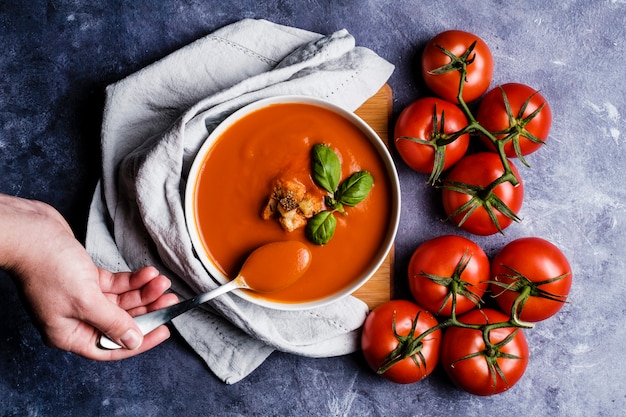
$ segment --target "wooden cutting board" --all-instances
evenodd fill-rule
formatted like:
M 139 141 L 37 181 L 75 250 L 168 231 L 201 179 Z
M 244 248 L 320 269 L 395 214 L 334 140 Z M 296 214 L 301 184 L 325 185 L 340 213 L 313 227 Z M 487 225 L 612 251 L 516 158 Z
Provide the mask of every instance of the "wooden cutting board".
M 389 137 L 388 132 L 392 107 L 392 91 L 389 85 L 385 84 L 381 89 L 358 109 L 354 112 L 361 118 L 374 130 L 387 145 L 389 144 Z M 393 247 L 382 265 L 366 284 L 353 293 L 353 295 L 365 302 L 372 309 L 381 304 L 390 300 L 393 296 L 393 279 L 394 251 Z

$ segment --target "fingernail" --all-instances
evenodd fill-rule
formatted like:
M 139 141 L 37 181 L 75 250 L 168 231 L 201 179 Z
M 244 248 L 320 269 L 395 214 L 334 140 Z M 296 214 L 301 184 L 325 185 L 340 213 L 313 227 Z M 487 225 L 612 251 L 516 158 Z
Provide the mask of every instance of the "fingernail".
M 121 338 L 121 343 L 128 349 L 133 350 L 138 349 L 142 342 L 142 336 L 138 332 L 133 329 L 129 329 Z

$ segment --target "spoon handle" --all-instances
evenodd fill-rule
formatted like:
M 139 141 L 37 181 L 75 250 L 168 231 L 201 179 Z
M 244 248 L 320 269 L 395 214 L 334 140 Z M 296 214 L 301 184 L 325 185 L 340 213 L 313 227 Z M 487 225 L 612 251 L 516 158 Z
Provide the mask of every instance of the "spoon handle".
M 218 296 L 235 289 L 245 287 L 243 280 L 239 277 L 208 292 L 200 294 L 194 297 L 170 306 L 141 315 L 134 317 L 136 323 L 144 335 L 149 333 L 161 325 L 166 323 L 178 316 Z M 112 350 L 121 348 L 121 346 L 114 342 L 105 335 L 101 335 L 98 344 L 99 348 Z

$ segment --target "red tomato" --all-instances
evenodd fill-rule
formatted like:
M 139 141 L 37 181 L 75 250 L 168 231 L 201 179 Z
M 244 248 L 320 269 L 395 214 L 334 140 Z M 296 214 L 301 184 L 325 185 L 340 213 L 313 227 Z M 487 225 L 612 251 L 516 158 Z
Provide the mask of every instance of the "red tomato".
M 470 135 L 464 134 L 457 137 L 453 142 L 447 143 L 456 132 L 460 131 L 467 126 L 468 122 L 464 113 L 454 104 L 441 99 L 429 97 L 416 100 L 405 108 L 397 119 L 394 132 L 395 146 L 405 163 L 414 170 L 423 173 L 435 173 L 436 177 L 463 157 L 468 147 Z M 434 166 L 437 158 L 438 166 Z M 431 178 L 432 182 L 437 178 Z
M 415 339 L 427 330 L 435 327 L 438 323 L 435 317 L 430 313 L 414 303 L 404 300 L 392 300 L 377 307 L 369 314 L 364 323 L 361 341 L 361 347 L 366 361 L 372 370 L 379 372 L 383 368 L 392 363 L 390 367 L 380 374 L 393 382 L 405 384 L 418 381 L 429 375 L 434 369 L 438 362 L 442 330 L 438 329 L 429 334 L 420 342 L 416 343 Z
M 450 30 L 438 34 L 427 43 L 423 52 L 421 63 L 423 77 L 428 87 L 437 95 L 456 104 L 460 82 L 459 66 L 465 65 L 467 71 L 463 88 L 462 98 L 466 102 L 473 101 L 486 92 L 491 82 L 493 71 L 493 58 L 489 48 L 485 42 L 477 36 L 467 32 L 456 30 Z M 458 60 L 463 56 L 475 41 L 474 48 L 465 59 Z M 442 73 L 433 73 L 436 69 L 452 67 L 450 71 Z M 457 57 L 455 61 L 439 48 L 443 48 Z
M 524 334 L 521 328 L 505 327 L 490 330 L 488 340 L 492 346 L 487 347 L 483 338 L 483 330 L 453 326 L 446 329 L 443 337 L 441 355 L 441 363 L 451 380 L 460 388 L 474 395 L 488 396 L 506 391 L 515 385 L 523 375 L 527 367 L 529 356 L 528 345 Z M 491 309 L 471 310 L 458 319 L 463 323 L 480 325 L 507 322 L 509 317 L 501 312 Z M 505 340 L 514 333 L 510 340 Z
M 504 169 L 498 154 L 489 152 L 483 152 L 469 155 L 461 159 L 448 173 L 442 194 L 444 210 L 452 222 L 471 233 L 478 235 L 491 235 L 505 229 L 516 219 L 523 202 L 524 188 L 518 172 L 514 165 L 510 164 L 514 175 L 520 183 L 515 187 L 509 182 L 505 182 L 496 186 L 493 193 L 505 206 L 500 206 L 493 196 L 485 200 L 478 191 L 475 200 L 479 205 L 472 213 L 467 208 L 456 214 L 454 214 L 474 197 L 468 193 L 449 188 L 450 182 L 469 184 L 471 188 L 487 186 L 502 176 Z M 490 209 L 498 223 L 495 224 L 489 213 Z M 509 216 L 503 214 L 508 210 L 510 210 Z
M 566 300 L 570 290 L 572 281 L 572 273 L 570 265 L 564 254 L 553 244 L 543 239 L 535 237 L 529 237 L 515 240 L 506 245 L 493 259 L 491 271 L 491 280 L 501 284 L 491 284 L 491 291 L 500 308 L 507 313 L 512 311 L 512 307 L 519 294 L 527 287 L 530 296 L 525 303 L 518 308 L 519 318 L 524 321 L 535 322 L 547 319 L 557 313 L 562 307 Z
M 470 240 L 459 236 L 449 235 L 439 237 L 426 241 L 417 248 L 411 258 L 408 269 L 408 279 L 411 292 L 417 303 L 433 313 L 443 316 L 450 316 L 452 312 L 452 300 L 453 288 L 457 288 L 455 312 L 459 315 L 471 310 L 479 304 L 488 286 L 490 265 L 487 256 L 480 246 Z
M 509 83 L 489 91 L 482 100 L 476 114 L 476 120 L 486 129 L 490 132 L 503 132 L 511 128 L 518 134 L 516 138 L 508 141 L 504 147 L 507 157 L 514 157 L 527 155 L 539 149 L 548 137 L 552 120 L 552 113 L 549 105 L 543 96 L 529 86 L 517 83 Z M 495 151 L 495 145 L 485 136 L 481 136 L 482 141 L 491 149 Z M 510 107 L 510 112 L 508 111 L 504 100 L 505 95 Z M 505 134 L 495 135 L 499 139 L 506 138 Z M 530 116 L 535 112 L 537 112 L 534 116 Z

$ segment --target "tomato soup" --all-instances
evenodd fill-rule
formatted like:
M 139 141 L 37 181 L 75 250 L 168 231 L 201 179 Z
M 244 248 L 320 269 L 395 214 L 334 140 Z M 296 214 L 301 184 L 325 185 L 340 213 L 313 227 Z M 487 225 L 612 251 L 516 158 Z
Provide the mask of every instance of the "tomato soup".
M 311 251 L 312 261 L 306 273 L 292 286 L 274 293 L 253 296 L 281 303 L 306 303 L 321 299 L 354 285 L 375 261 L 386 255 L 379 253 L 391 226 L 393 194 L 385 163 L 377 150 L 364 133 L 347 119 L 326 108 L 304 103 L 279 103 L 269 105 L 252 112 L 228 127 L 216 140 L 202 162 L 194 190 L 196 221 L 202 245 L 216 266 L 229 278 L 234 278 L 247 257 L 254 249 L 274 241 L 297 240 L 306 244 Z M 325 245 L 317 245 L 308 241 L 303 227 L 290 232 L 283 229 L 277 221 L 263 219 L 262 212 L 271 194 L 274 181 L 281 178 L 294 179 L 306 187 L 307 192 L 323 198 L 327 193 L 313 182 L 311 171 L 311 149 L 318 142 L 330 146 L 341 160 L 342 180 L 361 169 L 370 172 L 374 179 L 374 184 L 366 199 L 354 207 L 346 207 L 346 214 L 336 213 L 337 225 L 333 238 Z

